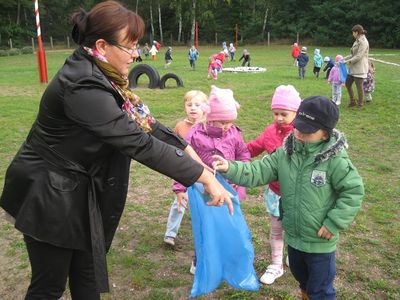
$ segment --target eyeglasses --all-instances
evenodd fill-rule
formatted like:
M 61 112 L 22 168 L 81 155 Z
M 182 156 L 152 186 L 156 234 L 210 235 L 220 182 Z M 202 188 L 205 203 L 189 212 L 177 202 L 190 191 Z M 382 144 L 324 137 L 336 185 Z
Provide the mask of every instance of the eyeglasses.
M 135 45 L 134 47 L 130 48 L 127 47 L 119 44 L 112 44 L 115 46 L 125 52 L 132 56 L 137 50 L 137 46 Z

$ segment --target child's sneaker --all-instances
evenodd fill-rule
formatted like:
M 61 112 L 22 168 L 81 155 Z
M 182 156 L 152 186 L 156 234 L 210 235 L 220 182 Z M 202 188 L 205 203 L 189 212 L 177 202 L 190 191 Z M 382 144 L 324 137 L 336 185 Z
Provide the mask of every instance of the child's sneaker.
M 196 267 L 195 262 L 196 261 L 192 260 L 190 269 L 190 273 L 193 275 L 194 275 L 196 271 Z
M 260 279 L 260 282 L 264 284 L 271 284 L 278 278 L 282 276 L 284 272 L 283 270 L 283 266 L 279 265 L 269 265 L 266 270 L 265 272 Z
M 175 238 L 170 236 L 166 236 L 164 239 L 164 242 L 169 245 L 174 246 L 175 246 Z

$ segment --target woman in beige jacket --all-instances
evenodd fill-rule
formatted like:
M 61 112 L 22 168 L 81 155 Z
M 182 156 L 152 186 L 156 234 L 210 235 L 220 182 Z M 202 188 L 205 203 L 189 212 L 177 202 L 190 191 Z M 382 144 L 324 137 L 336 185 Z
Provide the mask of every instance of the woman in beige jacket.
M 352 33 L 355 41 L 351 49 L 351 55 L 344 57 L 344 63 L 348 64 L 349 69 L 347 78 L 346 83 L 346 87 L 349 95 L 350 101 L 348 106 L 353 107 L 357 105 L 361 108 L 364 104 L 364 100 L 363 81 L 367 76 L 368 68 L 368 62 L 369 44 L 365 34 L 367 31 L 360 25 L 355 25 L 352 29 Z M 357 90 L 358 96 L 358 104 L 354 97 L 354 93 L 352 87 L 353 82 L 355 82 Z

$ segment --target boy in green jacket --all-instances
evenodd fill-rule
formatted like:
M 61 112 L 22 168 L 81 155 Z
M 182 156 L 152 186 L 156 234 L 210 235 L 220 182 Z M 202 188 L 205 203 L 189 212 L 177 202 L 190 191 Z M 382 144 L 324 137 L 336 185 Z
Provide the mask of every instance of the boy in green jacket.
M 338 107 L 331 100 L 322 96 L 313 96 L 302 101 L 294 122 L 294 131 L 285 141 L 283 147 L 279 148 L 272 154 L 261 159 L 246 163 L 235 161 L 227 161 L 218 155 L 214 156 L 214 168 L 220 172 L 233 183 L 243 186 L 250 187 L 264 185 L 272 181 L 279 180 L 281 188 L 281 210 L 280 215 L 285 233 L 285 240 L 288 245 L 288 251 L 291 271 L 300 285 L 303 299 L 336 299 L 336 292 L 333 286 L 336 271 L 335 253 L 340 231 L 346 229 L 353 220 L 359 210 L 364 194 L 364 189 L 362 180 L 356 169 L 351 162 L 346 152 L 347 144 L 346 140 L 342 133 L 334 129 L 339 117 Z

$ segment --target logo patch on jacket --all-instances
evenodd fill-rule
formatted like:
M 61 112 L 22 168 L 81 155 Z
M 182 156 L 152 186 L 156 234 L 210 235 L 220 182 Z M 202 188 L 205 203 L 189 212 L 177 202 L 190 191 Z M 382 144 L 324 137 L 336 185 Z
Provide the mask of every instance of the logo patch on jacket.
M 311 177 L 311 183 L 318 187 L 320 187 L 326 184 L 326 172 L 324 171 L 317 170 L 313 170 Z

